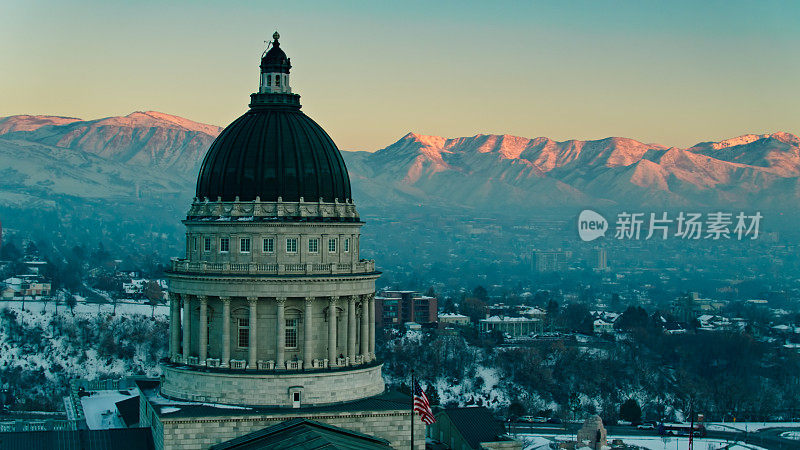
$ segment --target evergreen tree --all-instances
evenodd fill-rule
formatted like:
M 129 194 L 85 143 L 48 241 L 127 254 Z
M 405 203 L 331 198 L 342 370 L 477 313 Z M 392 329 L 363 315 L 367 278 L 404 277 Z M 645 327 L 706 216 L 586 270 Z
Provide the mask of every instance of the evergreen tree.
M 641 416 L 642 414 L 641 409 L 636 400 L 631 398 L 622 403 L 620 407 L 619 414 L 621 419 L 634 423 L 637 423 L 641 421 Z

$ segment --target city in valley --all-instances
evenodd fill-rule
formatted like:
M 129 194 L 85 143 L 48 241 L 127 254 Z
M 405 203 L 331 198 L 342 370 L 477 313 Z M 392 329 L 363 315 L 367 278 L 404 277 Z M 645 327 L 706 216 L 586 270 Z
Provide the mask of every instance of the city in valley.
M 256 5 L 96 5 L 96 18 L 53 4 L 52 10 L 12 1 L 13 21 L 3 18 L 13 50 L 0 118 L 0 449 L 567 449 L 795 449 L 800 447 L 800 148 L 796 113 L 798 63 L 787 57 L 800 41 L 790 19 L 797 6 L 774 3 L 627 5 L 492 5 L 467 2 L 459 11 L 440 5 Z M 35 85 L 54 68 L 64 75 Z M 739 22 L 736 34 L 721 24 Z

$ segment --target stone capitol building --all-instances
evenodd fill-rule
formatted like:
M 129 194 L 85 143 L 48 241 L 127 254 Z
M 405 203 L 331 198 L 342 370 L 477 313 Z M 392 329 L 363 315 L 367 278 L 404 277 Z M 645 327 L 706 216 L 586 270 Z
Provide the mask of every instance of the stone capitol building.
M 197 179 L 196 195 L 183 222 L 186 228 L 186 256 L 173 260 L 168 274 L 170 286 L 170 358 L 163 362 L 163 377 L 157 381 L 139 381 L 141 426 L 150 426 L 156 449 L 181 449 L 292 448 L 304 442 L 335 442 L 334 448 L 411 448 L 410 398 L 385 389 L 380 362 L 375 355 L 375 282 L 379 275 L 373 261 L 359 258 L 361 221 L 351 194 L 349 177 L 341 153 L 326 132 L 301 111 L 300 96 L 291 91 L 290 60 L 281 48 L 277 31 L 269 49 L 261 58 L 259 90 L 251 95 L 248 111 L 223 130 L 207 152 Z M 424 424 L 416 418 L 415 448 L 424 448 Z

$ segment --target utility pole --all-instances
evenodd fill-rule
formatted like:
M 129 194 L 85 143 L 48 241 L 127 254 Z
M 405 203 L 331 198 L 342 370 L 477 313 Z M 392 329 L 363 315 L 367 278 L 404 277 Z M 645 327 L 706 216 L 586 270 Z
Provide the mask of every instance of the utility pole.
M 690 421 L 689 440 L 688 450 L 693 450 L 694 423 L 694 414 L 693 397 L 691 397 L 690 400 Z

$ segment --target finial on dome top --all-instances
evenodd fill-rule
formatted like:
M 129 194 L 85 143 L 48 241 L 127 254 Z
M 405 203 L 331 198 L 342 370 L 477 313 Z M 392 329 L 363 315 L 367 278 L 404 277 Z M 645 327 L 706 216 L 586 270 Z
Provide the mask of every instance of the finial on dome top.
M 273 38 L 276 43 L 280 37 L 279 33 L 276 30 L 273 35 Z

